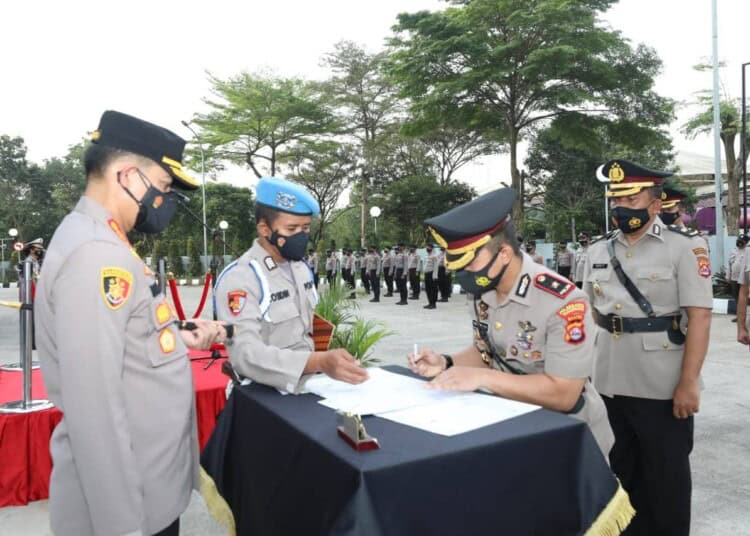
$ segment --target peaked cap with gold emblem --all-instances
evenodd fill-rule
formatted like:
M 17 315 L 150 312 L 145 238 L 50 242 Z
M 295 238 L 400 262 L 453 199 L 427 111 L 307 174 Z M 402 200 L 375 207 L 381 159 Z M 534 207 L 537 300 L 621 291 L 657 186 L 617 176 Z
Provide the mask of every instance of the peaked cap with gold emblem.
M 665 187 L 661 196 L 662 202 L 662 209 L 664 210 L 673 208 L 688 196 L 688 195 L 676 189 L 672 188 Z
M 469 264 L 475 257 L 477 250 L 489 242 L 493 234 L 503 229 L 510 220 L 510 215 L 516 195 L 515 190 L 508 188 L 502 188 L 483 195 L 473 200 L 458 206 L 440 215 L 424 220 L 426 225 L 438 244 L 446 249 L 445 266 L 450 270 L 460 270 Z
M 665 178 L 671 176 L 672 172 L 667 172 L 652 170 L 630 162 L 625 160 L 615 159 L 607 162 L 601 166 L 596 170 L 597 178 L 609 182 L 608 197 L 622 197 L 636 194 L 645 188 L 657 186 L 661 186 Z
M 198 182 L 183 171 L 182 162 L 185 140 L 167 129 L 123 113 L 109 110 L 103 113 L 98 128 L 91 135 L 91 142 L 111 147 L 143 156 L 153 160 L 173 177 L 175 186 L 188 190 L 198 189 Z

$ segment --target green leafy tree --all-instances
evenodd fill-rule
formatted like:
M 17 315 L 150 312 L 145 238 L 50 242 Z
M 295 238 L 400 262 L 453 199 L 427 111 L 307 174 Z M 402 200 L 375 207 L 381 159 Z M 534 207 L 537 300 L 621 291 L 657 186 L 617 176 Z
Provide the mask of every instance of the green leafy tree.
M 0 198 L 0 228 L 5 234 L 8 229 L 15 228 L 19 231 L 18 240 L 29 240 L 35 231 L 35 223 L 41 214 L 33 207 L 34 195 L 32 188 L 32 177 L 39 172 L 36 167 L 27 160 L 27 149 L 23 138 L 3 135 L 0 138 L 0 188 L 3 194 Z
M 391 184 L 388 188 L 388 196 L 384 204 L 384 214 L 401 229 L 399 233 L 394 239 L 422 244 L 433 240 L 427 238 L 424 231 L 423 221 L 429 217 L 437 215 L 472 199 L 477 194 L 472 188 L 463 183 L 453 183 L 443 186 L 439 185 L 432 177 L 409 177 Z
M 189 257 L 188 266 L 188 275 L 192 277 L 203 275 L 203 269 L 199 252 L 192 238 L 187 238 L 187 256 Z
M 419 116 L 422 110 L 438 109 L 442 106 L 468 107 L 480 123 L 508 137 L 512 186 L 523 193 L 523 179 L 518 167 L 518 143 L 532 130 L 561 115 L 579 119 L 581 129 L 587 129 L 586 118 L 595 117 L 597 122 L 609 120 L 629 121 L 629 128 L 635 130 L 639 125 L 662 124 L 670 117 L 669 102 L 655 94 L 652 89 L 654 77 L 662 65 L 653 51 L 643 46 L 633 48 L 621 34 L 605 25 L 600 16 L 615 0 L 463 0 L 443 11 L 400 14 L 391 43 L 392 51 L 388 71 L 401 88 L 401 95 L 411 99 L 414 113 Z M 523 210 L 523 197 L 519 196 L 514 208 L 514 220 L 520 223 Z
M 163 239 L 157 239 L 153 241 L 152 257 L 152 261 L 153 269 L 157 271 L 159 267 L 159 260 L 164 258 L 166 262 L 167 250 L 167 242 Z
M 288 145 L 307 137 L 327 132 L 332 128 L 333 119 L 318 90 L 317 85 L 294 78 L 282 78 L 266 73 L 243 73 L 225 80 L 209 75 L 213 97 L 204 100 L 210 109 L 209 113 L 196 115 L 195 123 L 200 126 L 199 141 L 205 144 L 209 168 L 220 167 L 223 161 L 250 167 L 257 177 L 276 174 L 280 152 Z
M 359 173 L 360 205 L 360 246 L 365 248 L 365 240 L 368 211 L 368 196 L 371 183 L 374 177 L 373 166 L 374 155 L 381 142 L 381 134 L 395 119 L 399 104 L 393 85 L 383 74 L 383 65 L 387 55 L 383 52 L 372 54 L 353 42 L 341 41 L 334 46 L 334 51 L 324 56 L 323 64 L 331 69 L 332 75 L 323 85 L 325 91 L 331 100 L 343 133 L 354 138 L 359 147 L 362 160 Z
M 183 275 L 184 270 L 181 257 L 182 253 L 180 250 L 180 242 L 177 240 L 170 240 L 167 249 L 168 253 L 168 270 L 172 272 L 175 277 L 179 277 Z
M 725 96 L 719 103 L 720 131 L 720 136 L 727 168 L 727 183 L 728 189 L 726 222 L 728 235 L 737 235 L 740 211 L 740 179 L 742 175 L 742 155 L 737 153 L 737 145 L 741 146 L 741 107 L 738 101 Z M 692 139 L 701 134 L 709 134 L 713 132 L 713 105 L 711 92 L 706 91 L 699 93 L 696 103 L 701 110 L 683 125 L 682 132 Z M 750 133 L 745 140 L 746 148 L 750 141 Z M 703 70 L 705 67 L 698 65 L 697 70 Z M 750 155 L 750 151 L 746 151 L 746 158 Z

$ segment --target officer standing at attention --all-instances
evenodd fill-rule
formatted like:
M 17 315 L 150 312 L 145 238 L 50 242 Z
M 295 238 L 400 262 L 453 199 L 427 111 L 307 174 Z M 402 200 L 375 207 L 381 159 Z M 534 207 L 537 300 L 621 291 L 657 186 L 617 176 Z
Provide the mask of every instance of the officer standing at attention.
M 420 258 L 416 250 L 416 245 L 412 244 L 406 259 L 408 272 L 409 284 L 411 291 L 410 299 L 418 300 L 420 292 L 420 279 L 419 266 Z
M 573 254 L 568 249 L 566 240 L 560 240 L 557 255 L 557 272 L 564 277 L 571 280 L 571 272 L 573 261 Z
M 406 256 L 404 252 L 404 244 L 399 242 L 397 252 L 394 258 L 395 279 L 400 299 L 395 305 L 408 305 L 407 296 L 407 272 L 405 268 L 406 266 Z
M 703 241 L 696 233 L 674 225 L 666 227 L 659 217 L 662 208 L 661 184 L 670 173 L 650 170 L 624 160 L 611 160 L 597 170 L 597 175 L 610 178 L 609 195 L 614 207 L 610 213 L 617 229 L 590 246 L 584 278 L 584 288 L 592 301 L 596 321 L 602 329 L 598 333 L 595 384 L 604 399 L 615 436 L 615 444 L 610 455 L 611 467 L 629 493 L 637 512 L 628 534 L 688 535 L 690 528 L 691 484 L 689 457 L 693 444 L 693 417 L 700 407 L 700 373 L 707 350 L 713 302 L 709 256 Z
M 326 277 L 329 287 L 333 285 L 334 281 L 336 261 L 334 254 L 332 250 L 327 250 L 327 256 L 325 265 L 326 273 Z
M 441 302 L 448 302 L 452 292 L 452 281 L 451 272 L 445 268 L 445 248 L 441 246 L 439 248 L 439 254 L 437 259 L 438 271 L 438 288 L 441 296 L 439 300 Z
M 375 303 L 379 302 L 380 292 L 380 273 L 382 269 L 381 260 L 376 247 L 371 247 L 369 253 L 366 258 L 367 275 L 374 295 L 374 298 L 369 301 Z
M 315 351 L 312 338 L 313 312 L 318 298 L 308 267 L 302 261 L 307 245 L 312 217 L 320 213 L 318 204 L 312 195 L 296 182 L 274 177 L 265 177 L 258 182 L 256 193 L 256 217 L 258 237 L 250 249 L 223 271 L 217 281 L 215 295 L 218 318 L 236 325 L 236 334 L 232 345 L 228 347 L 229 358 L 235 370 L 244 377 L 292 393 L 297 392 L 302 375 L 324 371 L 328 376 L 350 383 L 360 383 L 367 378 L 367 373 L 345 349 Z
M 437 266 L 438 257 L 433 254 L 433 247 L 431 244 L 426 247 L 427 257 L 424 265 L 425 275 L 425 287 L 428 300 L 428 304 L 423 308 L 430 309 L 435 309 L 438 297 L 438 264 Z
M 661 195 L 662 203 L 662 211 L 660 215 L 661 220 L 667 225 L 676 225 L 680 227 L 685 227 L 682 217 L 685 211 L 682 202 L 688 195 L 674 188 L 670 188 L 664 187 Z
M 584 293 L 567 280 L 537 263 L 520 251 L 510 214 L 515 196 L 515 190 L 503 188 L 484 195 L 425 222 L 438 243 L 447 248 L 446 267 L 456 271 L 456 279 L 470 297 L 475 343 L 456 355 L 438 354 L 426 348 L 408 356 L 410 368 L 420 375 L 434 378 L 429 385 L 435 389 L 471 391 L 482 388 L 507 398 L 530 403 L 567 414 L 587 422 L 604 456 L 609 452 L 613 439 L 603 402 L 589 380 L 594 364 L 594 341 L 591 309 Z
M 370 294 L 370 288 L 369 271 L 367 267 L 367 250 L 361 248 L 359 259 L 359 272 L 363 287 L 365 288 L 367 294 Z
M 319 280 L 318 277 L 318 257 L 315 249 L 310 249 L 307 261 L 309 267 L 313 275 L 315 288 L 317 289 Z
M 64 414 L 49 443 L 54 466 L 50 484 L 50 520 L 52 532 L 58 536 L 179 534 L 179 516 L 186 508 L 198 478 L 198 449 L 192 372 L 186 347 L 203 349 L 226 338 L 225 328 L 214 322 L 196 319 L 197 329 L 190 332 L 177 329 L 177 320 L 153 275 L 129 243 L 125 233 L 134 230 L 156 234 L 165 228 L 174 214 L 177 199 L 173 187 L 193 191 L 199 184 L 183 172 L 181 162 L 185 141 L 166 129 L 119 112 L 105 111 L 84 155 L 87 188 L 73 211 L 64 218 L 51 240 L 35 303 L 39 355 L 49 398 Z
M 383 274 L 385 279 L 386 285 L 386 292 L 385 297 L 393 297 L 393 255 L 390 248 L 386 247 L 383 251 L 382 258 L 382 264 Z
M 578 237 L 578 241 L 580 245 L 579 249 L 576 251 L 574 261 L 574 267 L 573 280 L 578 288 L 582 288 L 586 261 L 590 238 L 588 234 L 589 233 L 581 232 Z

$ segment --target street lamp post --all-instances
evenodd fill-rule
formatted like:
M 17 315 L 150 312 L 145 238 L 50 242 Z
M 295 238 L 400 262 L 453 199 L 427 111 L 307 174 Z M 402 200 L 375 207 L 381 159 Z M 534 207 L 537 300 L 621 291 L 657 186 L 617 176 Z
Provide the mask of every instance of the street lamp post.
M 376 240 L 377 242 L 377 219 L 381 214 L 381 209 L 376 206 L 372 206 L 369 212 L 374 221 L 374 228 Z
M 207 236 L 206 213 L 205 173 L 205 156 L 202 141 L 199 141 L 199 148 L 201 156 L 201 172 L 202 194 L 202 212 L 203 234 L 203 254 L 204 262 L 207 262 Z M 195 140 L 200 140 L 198 135 L 188 122 L 183 120 L 182 123 L 193 135 Z
M 223 251 L 223 255 L 225 258 L 226 254 L 226 243 L 225 234 L 227 227 L 228 229 L 228 224 L 229 223 L 224 220 L 223 220 L 219 222 L 219 228 L 220 228 L 222 232 Z
M 602 174 L 603 164 L 597 168 L 596 173 L 596 177 L 598 181 L 604 184 L 604 197 L 605 219 L 605 232 L 609 234 L 609 201 L 607 196 L 608 188 L 608 184 L 610 183 L 610 179 Z
M 742 166 L 743 188 L 743 230 L 746 235 L 748 230 L 747 213 L 747 155 L 746 140 L 747 136 L 746 132 L 746 68 L 750 62 L 742 63 L 742 99 L 741 104 L 742 108 L 741 113 L 741 150 Z

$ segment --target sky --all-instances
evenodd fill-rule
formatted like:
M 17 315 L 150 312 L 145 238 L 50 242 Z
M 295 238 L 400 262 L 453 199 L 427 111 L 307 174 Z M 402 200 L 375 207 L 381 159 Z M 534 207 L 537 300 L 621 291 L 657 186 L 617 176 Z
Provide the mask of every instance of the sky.
M 82 0 L 5 2 L 0 13 L 0 49 L 2 53 L 0 88 L 0 133 L 25 138 L 29 159 L 36 162 L 60 155 L 96 127 L 101 113 L 108 108 L 132 114 L 168 128 L 188 139 L 191 135 L 180 122 L 205 109 L 202 99 L 210 95 L 206 72 L 225 78 L 242 72 L 270 69 L 283 76 L 299 76 L 310 79 L 326 77 L 319 60 L 340 40 L 353 40 L 373 53 L 381 48 L 399 12 L 443 9 L 446 3 L 436 0 L 274 0 L 214 1 L 133 0 L 121 3 Z M 655 49 L 665 65 L 656 82 L 656 91 L 682 103 L 671 130 L 677 150 L 712 157 L 714 143 L 709 135 L 687 141 L 678 129 L 696 110 L 688 105 L 699 90 L 712 87 L 711 72 L 694 72 L 692 65 L 711 58 L 711 0 L 622 0 L 604 15 L 605 21 L 635 43 L 645 43 Z M 718 0 L 719 28 L 719 58 L 726 63 L 721 79 L 729 97 L 741 96 L 741 63 L 750 61 L 750 47 L 745 30 L 750 20 L 749 0 Z M 508 159 L 499 155 L 461 170 L 457 177 L 484 192 L 509 178 Z M 255 183 L 250 173 L 236 169 L 220 178 L 239 185 Z

